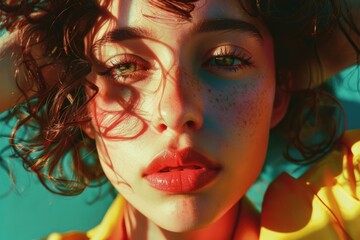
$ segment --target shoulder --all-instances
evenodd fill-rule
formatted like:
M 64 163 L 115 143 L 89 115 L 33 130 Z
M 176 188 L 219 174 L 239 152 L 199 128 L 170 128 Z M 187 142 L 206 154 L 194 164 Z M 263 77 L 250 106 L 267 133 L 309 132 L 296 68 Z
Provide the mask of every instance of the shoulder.
M 333 151 L 306 172 L 301 178 L 295 179 L 285 173 L 279 176 L 269 187 L 265 196 L 261 221 L 261 238 L 266 239 L 274 238 L 279 239 L 283 238 L 290 239 L 308 239 L 311 235 L 311 239 L 346 239 L 350 237 L 355 239 L 360 238 L 360 200 L 360 130 L 345 133 L 341 148 Z

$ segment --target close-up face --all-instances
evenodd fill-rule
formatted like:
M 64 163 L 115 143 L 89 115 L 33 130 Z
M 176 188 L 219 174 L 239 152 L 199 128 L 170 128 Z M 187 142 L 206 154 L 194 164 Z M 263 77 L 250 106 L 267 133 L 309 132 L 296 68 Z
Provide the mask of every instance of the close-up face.
M 147 0 L 125 1 L 115 1 L 108 7 L 114 18 L 97 28 L 92 38 L 90 51 L 94 59 L 94 67 L 88 79 L 98 87 L 99 91 L 89 105 L 91 124 L 85 131 L 96 143 L 100 161 L 107 177 L 118 191 L 131 205 L 154 223 L 167 230 L 181 232 L 199 228 L 218 219 L 242 197 L 261 171 L 267 149 L 269 131 L 281 118 L 282 112 L 273 109 L 276 83 L 272 38 L 260 21 L 248 15 L 242 8 L 238 0 L 219 1 L 215 0 L 198 1 L 191 13 L 192 18 L 188 21 L 151 4 Z

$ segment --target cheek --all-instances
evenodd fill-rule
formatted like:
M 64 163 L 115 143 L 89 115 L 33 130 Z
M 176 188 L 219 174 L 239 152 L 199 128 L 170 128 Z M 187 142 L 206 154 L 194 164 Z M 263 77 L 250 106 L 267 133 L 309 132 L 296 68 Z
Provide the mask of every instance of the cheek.
M 146 121 L 139 115 L 134 110 L 139 100 L 139 96 L 138 91 L 130 87 L 122 87 L 116 86 L 112 87 L 108 86 L 106 87 L 100 85 L 98 93 L 89 105 L 92 121 L 95 131 L 105 139 L 120 140 L 128 140 L 136 138 L 146 131 L 147 127 Z
M 216 120 L 220 137 L 217 138 L 217 146 L 220 146 L 219 155 L 221 160 L 227 166 L 226 173 L 227 182 L 232 182 L 235 184 L 241 183 L 240 186 L 233 186 L 239 189 L 239 193 L 244 193 L 256 178 L 261 170 L 266 154 L 271 123 L 272 110 L 275 87 L 274 79 L 266 79 L 261 77 L 247 82 L 237 82 L 237 84 L 223 90 L 211 91 L 209 108 L 212 115 Z
M 96 136 L 95 139 L 100 162 L 103 170 L 105 174 L 114 187 L 123 183 L 127 182 L 123 180 L 122 175 L 119 171 L 118 167 L 116 163 L 118 162 L 118 159 L 116 159 L 112 158 L 113 153 L 111 151 L 108 147 L 105 140 L 100 136 Z
M 268 131 L 270 128 L 271 117 L 274 93 L 274 87 L 267 85 L 261 85 L 261 81 L 254 81 L 254 83 L 236 85 L 229 88 L 215 91 L 209 89 L 209 108 L 218 120 L 218 124 L 222 126 L 225 131 L 240 136 L 245 134 L 249 137 L 254 136 L 259 127 Z
M 142 164 L 136 160 L 139 159 L 135 157 L 130 153 L 138 153 L 140 150 L 135 147 L 134 145 L 130 145 L 125 142 L 113 141 L 108 141 L 101 136 L 97 135 L 95 139 L 100 162 L 104 172 L 109 180 L 115 188 L 119 191 L 122 189 L 132 189 L 137 176 L 139 176 L 139 171 L 138 167 Z
M 114 110 L 107 110 L 106 108 L 100 107 L 95 103 L 94 105 L 93 118 L 93 124 L 96 128 L 100 135 L 107 139 L 118 140 L 128 140 L 136 138 L 146 131 L 147 125 L 145 121 L 139 116 L 134 113 L 128 112 L 124 110 L 119 107 L 120 109 L 116 111 Z

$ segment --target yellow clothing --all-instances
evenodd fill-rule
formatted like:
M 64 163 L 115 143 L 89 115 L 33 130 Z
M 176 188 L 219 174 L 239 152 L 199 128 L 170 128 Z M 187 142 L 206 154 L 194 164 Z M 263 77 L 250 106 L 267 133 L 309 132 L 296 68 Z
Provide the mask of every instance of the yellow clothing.
M 265 195 L 261 217 L 261 226 L 260 239 L 268 240 L 275 239 L 324 239 L 329 240 L 334 239 L 360 239 L 360 204 L 359 200 L 360 194 L 360 130 L 346 132 L 342 141 L 342 145 L 341 149 L 333 151 L 322 160 L 308 170 L 303 176 L 298 179 L 293 178 L 287 174 L 280 175 L 269 187 Z
M 315 165 L 300 178 L 296 179 L 285 173 L 279 176 L 269 187 L 265 195 L 261 217 L 260 239 L 268 240 L 279 239 L 324 239 L 328 240 L 335 239 L 360 239 L 360 140 L 360 130 L 347 132 L 343 139 L 343 145 L 341 149 L 333 151 Z M 56 233 L 49 236 L 46 240 L 80 240 L 84 239 L 99 240 L 109 240 L 117 224 L 122 220 L 125 202 L 123 198 L 118 196 L 108 211 L 100 225 L 86 233 L 73 232 L 62 235 Z M 118 232 L 115 239 L 125 240 L 127 235 Z
M 45 240 L 110 240 L 110 235 L 113 234 L 114 229 L 117 224 L 122 224 L 119 220 L 123 219 L 124 209 L 126 203 L 124 199 L 119 195 L 114 201 L 107 212 L 100 224 L 86 233 L 78 232 L 71 232 L 64 234 L 54 233 L 48 236 Z M 112 237 L 117 240 L 126 240 L 127 238 L 125 232 L 121 233 L 120 232 L 114 237 L 113 235 Z

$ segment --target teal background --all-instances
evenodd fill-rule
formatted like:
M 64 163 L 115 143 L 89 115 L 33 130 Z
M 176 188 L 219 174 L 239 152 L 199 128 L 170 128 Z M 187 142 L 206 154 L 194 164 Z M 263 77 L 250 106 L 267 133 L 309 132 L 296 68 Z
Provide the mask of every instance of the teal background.
M 42 186 L 35 175 L 26 171 L 18 159 L 11 157 L 12 149 L 8 147 L 8 137 L 14 123 L 14 118 L 9 122 L 1 121 L 0 138 L 0 162 L 8 165 L 14 177 L 14 182 L 9 174 L 4 168 L 0 168 L 0 239 L 5 240 L 21 240 L 40 239 L 53 232 L 65 232 L 71 230 L 87 230 L 97 225 L 103 216 L 113 199 L 113 195 L 109 192 L 110 187 L 108 183 L 100 188 L 89 188 L 79 196 L 71 197 L 60 196 L 51 193 Z M 0 119 L 8 113 L 6 112 L 0 114 Z
M 283 172 L 286 172 L 295 177 L 302 175 L 310 166 L 300 166 L 292 163 L 284 159 L 282 155 L 284 150 L 284 141 L 278 136 L 274 134 L 270 136 L 268 151 L 265 164 L 263 168 L 262 172 L 253 186 L 248 191 L 247 195 L 252 201 L 257 209 L 261 210 L 262 199 L 267 187 L 277 176 Z M 334 77 L 326 82 L 333 87 L 335 96 L 341 103 L 346 114 L 346 129 L 350 130 L 353 129 L 360 129 L 360 69 L 358 64 L 343 71 L 337 76 Z
M 10 157 L 12 151 L 8 146 L 8 137 L 14 122 L 8 122 L 10 123 L 0 122 L 0 161 L 5 162 L 9 165 L 15 177 L 16 183 L 14 186 L 9 174 L 4 169 L 0 168 L 0 239 L 9 240 L 23 240 L 40 239 L 52 232 L 65 232 L 71 230 L 82 230 L 84 231 L 97 225 L 102 218 L 106 210 L 111 203 L 113 198 L 108 190 L 109 185 L 98 188 L 88 189 L 81 195 L 74 197 L 67 197 L 55 195 L 47 191 L 39 182 L 34 174 L 26 172 L 19 161 Z M 267 186 L 272 179 L 284 170 L 294 175 L 298 175 L 303 171 L 299 167 L 288 163 L 281 156 L 282 150 L 276 137 L 272 137 L 269 147 L 269 151 L 266 165 L 256 184 L 249 190 L 248 195 L 256 204 L 260 209 L 263 194 Z M 359 75 L 359 71 L 355 71 L 355 67 L 341 73 L 341 76 L 347 80 L 343 81 L 338 78 L 334 78 L 331 82 L 335 87 L 337 96 L 343 104 L 348 117 L 347 122 L 348 129 L 360 128 L 360 106 Z M 91 202 L 101 194 L 101 198 L 91 204 Z

